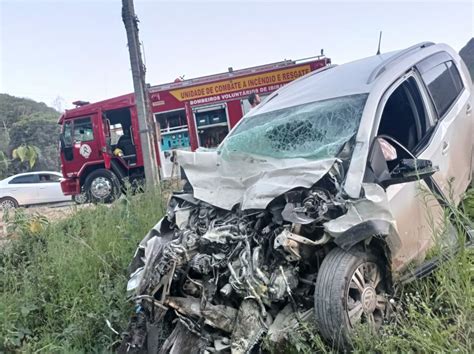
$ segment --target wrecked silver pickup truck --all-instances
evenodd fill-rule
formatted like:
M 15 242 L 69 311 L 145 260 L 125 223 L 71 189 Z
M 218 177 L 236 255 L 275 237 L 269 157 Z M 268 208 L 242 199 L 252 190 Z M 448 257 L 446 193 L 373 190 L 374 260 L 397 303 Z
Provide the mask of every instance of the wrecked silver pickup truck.
M 436 236 L 449 237 L 433 230 L 443 222 L 446 197 L 457 204 L 469 184 L 472 172 L 473 131 L 471 79 L 459 56 L 447 46 L 423 43 L 404 50 L 376 56 L 312 73 L 280 89 L 244 117 L 215 152 L 179 152 L 178 160 L 185 173 L 187 183 L 183 191 L 172 195 L 166 215 L 140 243 L 131 266 L 132 272 L 127 289 L 137 308 L 120 349 L 127 352 L 174 353 L 226 352 L 246 353 L 260 347 L 263 341 L 282 344 L 299 323 L 315 321 L 319 333 L 335 345 L 347 345 L 354 325 L 365 323 L 377 330 L 383 323 L 389 306 L 388 295 L 412 263 L 412 276 L 427 274 L 425 255 L 436 242 Z

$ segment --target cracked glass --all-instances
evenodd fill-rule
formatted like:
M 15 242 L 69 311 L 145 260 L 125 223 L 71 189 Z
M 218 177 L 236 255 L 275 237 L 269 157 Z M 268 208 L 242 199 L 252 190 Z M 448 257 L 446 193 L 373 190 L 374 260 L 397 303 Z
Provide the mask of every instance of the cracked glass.
M 357 132 L 368 94 L 359 94 L 335 98 L 322 101 L 313 102 L 247 117 L 236 128 L 224 141 L 219 150 L 223 158 L 229 154 L 241 153 L 282 159 L 289 158 L 301 158 L 322 159 L 336 156 L 343 147 Z

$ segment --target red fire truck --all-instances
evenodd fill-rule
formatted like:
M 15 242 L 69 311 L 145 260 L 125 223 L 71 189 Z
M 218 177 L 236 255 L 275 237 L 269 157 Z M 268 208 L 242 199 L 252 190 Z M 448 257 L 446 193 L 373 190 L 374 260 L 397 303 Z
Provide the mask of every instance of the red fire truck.
M 250 108 L 247 98 L 251 93 L 257 93 L 263 98 L 287 83 L 310 72 L 330 64 L 330 59 L 322 56 L 305 60 L 293 61 L 289 60 L 235 71 L 231 68 L 225 73 L 186 80 L 179 79 L 174 82 L 150 87 L 149 92 L 152 109 L 160 134 L 160 140 L 157 144 L 159 152 L 158 157 L 162 179 L 168 177 L 172 174 L 171 151 L 175 149 L 195 150 L 200 147 L 211 148 L 217 147 L 230 130 Z M 63 126 L 60 141 L 62 171 L 64 179 L 61 185 L 64 194 L 73 195 L 78 203 L 88 200 L 109 202 L 117 197 L 126 180 L 133 183 L 144 178 L 143 162 L 136 109 L 133 94 L 128 94 L 95 103 L 77 102 L 78 107 L 67 111 L 61 116 L 58 123 Z M 119 149 L 120 154 L 113 154 Z

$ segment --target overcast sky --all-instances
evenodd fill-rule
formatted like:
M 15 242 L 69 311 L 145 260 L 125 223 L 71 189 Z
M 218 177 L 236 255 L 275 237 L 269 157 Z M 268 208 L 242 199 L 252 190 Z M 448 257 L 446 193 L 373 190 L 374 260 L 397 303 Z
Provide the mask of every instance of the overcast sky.
M 321 47 L 332 61 L 339 64 L 376 53 L 379 31 L 383 30 L 382 51 L 398 49 L 423 41 L 445 42 L 458 50 L 474 35 L 474 1 L 432 1 L 428 2 L 388 1 L 367 2 L 273 1 L 156 1 L 135 0 L 135 9 L 140 21 L 140 38 L 144 44 L 147 69 L 147 82 L 154 84 L 169 82 L 181 75 L 189 78 L 226 71 L 231 66 L 235 69 L 278 61 L 284 59 L 297 59 L 319 54 Z M 58 95 L 69 104 L 76 99 L 96 101 L 133 91 L 125 31 L 121 18 L 121 0 L 0 0 L 0 92 L 42 101 L 50 106 Z

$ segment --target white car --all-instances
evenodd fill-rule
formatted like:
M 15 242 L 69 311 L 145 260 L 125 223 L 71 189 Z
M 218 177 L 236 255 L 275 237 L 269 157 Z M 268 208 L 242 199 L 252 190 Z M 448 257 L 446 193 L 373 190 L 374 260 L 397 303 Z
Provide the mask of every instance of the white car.
M 20 206 L 27 206 L 37 204 L 42 204 L 69 201 L 71 201 L 71 197 L 63 194 L 60 186 L 60 182 L 62 178 L 62 174 L 57 172 L 44 171 L 34 172 L 19 174 L 12 176 L 0 181 L 0 209 L 13 208 Z

